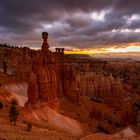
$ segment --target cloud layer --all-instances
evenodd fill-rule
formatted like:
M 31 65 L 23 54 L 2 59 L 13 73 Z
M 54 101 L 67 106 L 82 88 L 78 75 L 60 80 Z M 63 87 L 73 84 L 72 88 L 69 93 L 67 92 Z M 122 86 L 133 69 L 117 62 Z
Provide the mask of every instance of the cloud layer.
M 65 47 L 70 49 L 79 48 L 83 49 L 86 48 L 96 48 L 104 46 L 121 44 L 134 43 L 140 43 L 140 8 L 139 10 L 140 0 L 87 0 L 89 1 L 81 0 L 77 0 L 73 1 L 67 0 L 53 0 L 49 1 L 43 0 L 29 0 L 31 1 L 23 0 L 11 0 L 13 1 L 5 0 L 1 0 L 0 7 L 0 18 L 1 16 L 0 25 L 0 41 L 23 45 L 27 45 L 33 47 L 37 47 L 40 43 L 40 35 L 42 31 L 48 31 L 50 35 L 50 45 L 53 47 Z

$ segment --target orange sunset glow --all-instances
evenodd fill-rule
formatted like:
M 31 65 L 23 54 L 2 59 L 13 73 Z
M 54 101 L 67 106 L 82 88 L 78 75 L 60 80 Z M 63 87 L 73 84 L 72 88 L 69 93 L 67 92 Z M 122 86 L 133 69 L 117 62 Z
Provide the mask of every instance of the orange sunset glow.
M 70 50 L 67 51 L 66 49 L 65 53 L 68 54 L 95 54 L 110 53 L 126 53 L 130 52 L 135 53 L 140 53 L 140 45 L 136 46 L 132 46 L 122 47 L 123 48 L 119 47 L 120 48 L 114 47 L 103 48 L 91 49 L 86 49 L 82 50 L 78 49 Z

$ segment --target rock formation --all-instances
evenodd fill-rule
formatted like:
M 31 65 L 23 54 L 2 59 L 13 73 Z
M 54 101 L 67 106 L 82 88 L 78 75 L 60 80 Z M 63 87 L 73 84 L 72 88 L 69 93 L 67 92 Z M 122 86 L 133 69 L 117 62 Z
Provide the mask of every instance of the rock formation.
M 56 52 L 51 52 L 47 41 L 48 37 L 48 33 L 43 31 L 42 36 L 43 42 L 40 50 L 36 51 L 25 47 L 24 48 L 14 47 L 4 47 L 0 48 L 0 66 L 1 70 L 0 75 L 0 84 L 14 83 L 23 81 L 28 83 L 28 99 L 27 104 L 33 105 L 38 105 L 38 103 L 44 104 L 61 113 L 82 122 L 89 124 L 91 128 L 96 127 L 96 121 L 104 125 L 106 123 L 114 129 L 114 126 L 119 124 L 120 126 L 124 126 L 128 124 L 136 124 L 136 119 L 138 121 L 140 117 L 136 115 L 139 114 L 135 106 L 135 101 L 140 101 L 140 89 L 139 83 L 140 79 L 140 75 L 139 71 L 140 67 L 140 62 L 131 63 L 133 62 L 122 63 L 124 62 L 117 62 L 102 60 L 89 57 L 91 56 L 70 55 L 64 55 L 64 48 L 56 48 Z M 3 67 L 3 63 L 5 63 L 8 71 L 4 72 Z
M 48 33 L 44 32 L 42 33 L 43 43 L 41 49 L 36 55 L 33 60 L 32 71 L 30 75 L 29 81 L 28 92 L 28 103 L 32 104 L 36 104 L 38 101 L 43 102 L 47 102 L 50 107 L 58 111 L 59 109 L 59 104 L 61 101 L 61 97 L 64 97 L 75 105 L 79 105 L 81 96 L 87 97 L 91 100 L 96 102 L 100 102 L 106 106 L 107 110 L 111 110 L 113 114 L 98 110 L 94 104 L 94 109 L 90 110 L 90 117 L 93 113 L 94 118 L 102 118 L 101 121 L 104 121 L 104 119 L 113 118 L 114 123 L 118 120 L 122 125 L 126 125 L 128 123 L 135 123 L 132 117 L 134 112 L 134 108 L 132 99 L 128 100 L 126 104 L 125 100 L 127 99 L 127 91 L 122 84 L 122 81 L 119 79 L 114 79 L 113 75 L 108 75 L 104 72 L 108 64 L 106 61 L 98 60 L 77 59 L 69 58 L 64 57 L 64 50 L 61 48 L 57 48 L 55 53 L 49 51 L 49 46 L 47 42 Z M 101 117 L 97 116 L 100 114 Z M 115 113 L 115 118 L 114 115 L 114 111 Z M 129 110 L 128 108 L 129 105 Z M 61 111 L 61 106 L 60 109 Z
M 41 49 L 41 50 L 36 56 L 33 61 L 32 71 L 30 77 L 28 91 L 28 103 L 36 103 L 36 99 L 47 102 L 52 108 L 57 108 L 58 111 L 58 97 L 60 96 L 64 96 L 69 100 L 75 103 L 78 103 L 79 98 L 79 94 L 78 83 L 76 75 L 77 71 L 76 72 L 76 67 L 70 64 L 67 64 L 67 62 L 64 63 L 64 49 L 62 48 L 57 48 L 55 53 L 50 52 L 48 48 L 49 48 L 47 41 L 48 35 L 48 33 L 44 32 L 42 33 L 43 43 Z
M 36 56 L 33 61 L 32 71 L 30 75 L 28 90 L 28 103 L 37 103 L 37 101 L 46 102 L 47 102 L 49 106 L 56 110 L 58 110 L 59 104 L 58 106 L 57 91 L 57 85 L 58 83 L 57 83 L 56 70 L 54 66 L 54 65 L 51 60 L 52 56 L 50 55 L 52 55 L 48 48 L 49 48 L 47 41 L 48 35 L 47 31 L 42 33 L 43 43 L 41 49 L 41 50 Z

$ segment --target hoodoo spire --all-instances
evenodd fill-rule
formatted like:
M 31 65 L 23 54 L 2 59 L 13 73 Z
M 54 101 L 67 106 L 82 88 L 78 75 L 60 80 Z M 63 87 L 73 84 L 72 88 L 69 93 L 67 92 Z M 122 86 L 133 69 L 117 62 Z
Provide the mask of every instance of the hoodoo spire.
M 42 36 L 43 42 L 41 49 L 43 52 L 49 51 L 48 50 L 49 46 L 47 41 L 48 37 L 48 33 L 46 32 L 42 32 Z

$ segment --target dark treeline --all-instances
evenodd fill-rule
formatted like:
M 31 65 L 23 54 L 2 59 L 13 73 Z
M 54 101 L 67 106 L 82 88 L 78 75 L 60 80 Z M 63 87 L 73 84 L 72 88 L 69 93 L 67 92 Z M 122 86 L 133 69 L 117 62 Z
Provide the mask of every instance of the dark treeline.
M 0 43 L 0 48 L 4 48 L 2 47 L 7 48 L 27 48 L 29 47 L 22 46 L 12 45 L 8 45 L 10 44 L 4 43 L 5 44 Z

